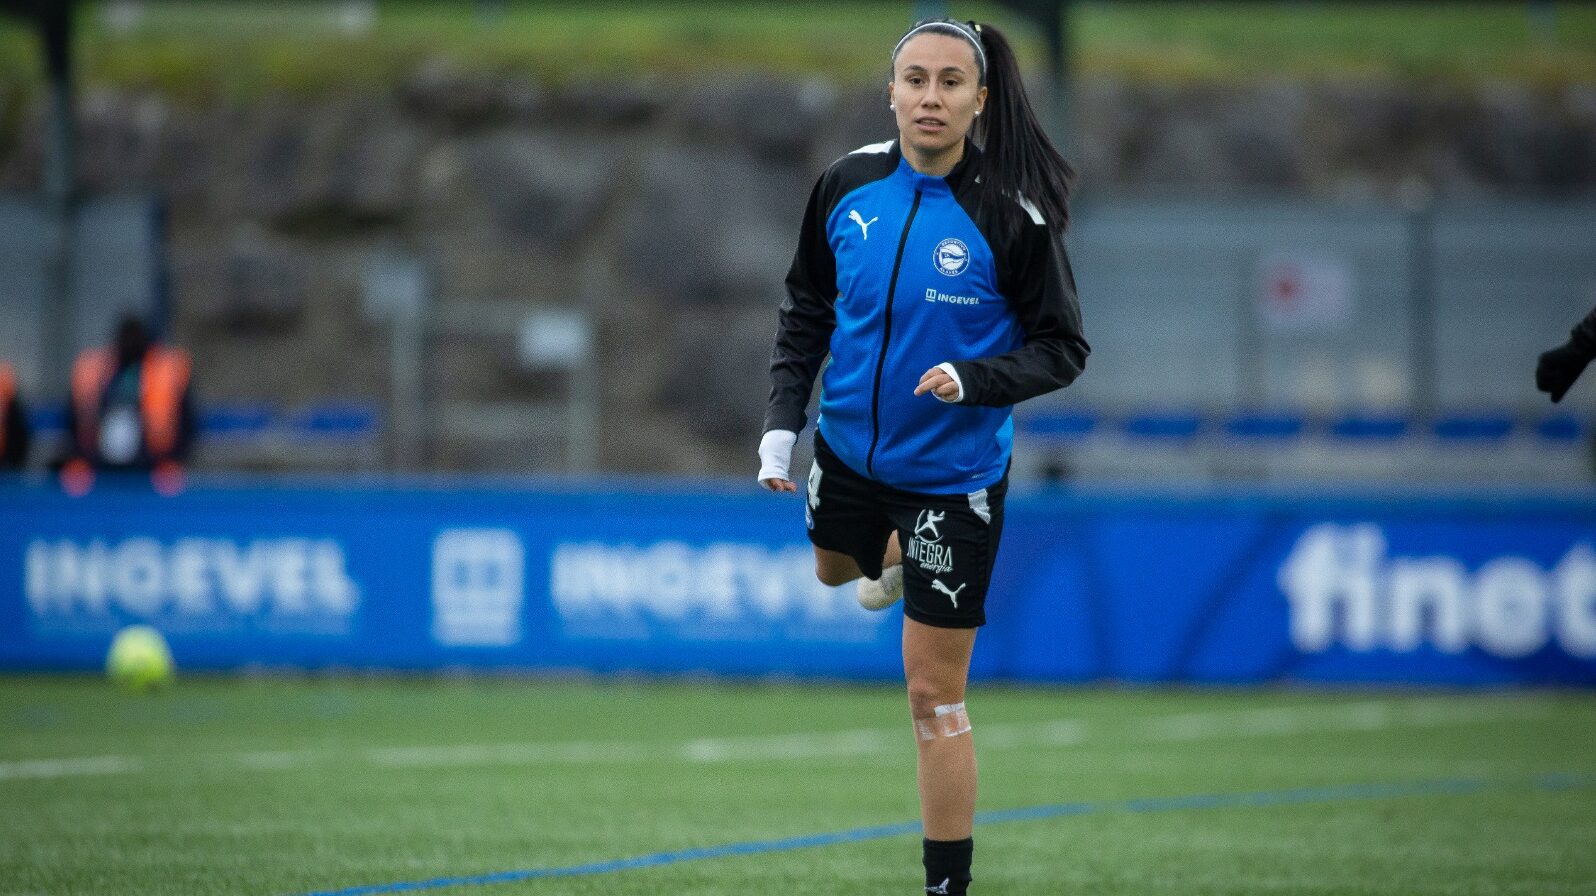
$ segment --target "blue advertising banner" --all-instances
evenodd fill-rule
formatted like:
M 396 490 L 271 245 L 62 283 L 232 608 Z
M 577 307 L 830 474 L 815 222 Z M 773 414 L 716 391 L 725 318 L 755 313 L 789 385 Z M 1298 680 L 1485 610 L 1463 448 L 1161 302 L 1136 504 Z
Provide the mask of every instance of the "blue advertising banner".
M 197 487 L 173 499 L 111 486 L 76 500 L 48 487 L 0 485 L 0 669 L 97 669 L 117 628 L 144 621 L 166 633 L 180 667 L 209 670 L 259 668 L 502 669 L 898 678 L 901 610 L 869 613 L 856 605 L 850 587 L 828 588 L 815 581 L 800 500 L 710 485 L 606 491 L 561 486 Z M 972 676 L 1031 681 L 1513 683 L 1596 684 L 1596 502 L 1591 495 L 1341 498 L 1262 494 L 1145 495 L 1054 492 L 1013 496 Z

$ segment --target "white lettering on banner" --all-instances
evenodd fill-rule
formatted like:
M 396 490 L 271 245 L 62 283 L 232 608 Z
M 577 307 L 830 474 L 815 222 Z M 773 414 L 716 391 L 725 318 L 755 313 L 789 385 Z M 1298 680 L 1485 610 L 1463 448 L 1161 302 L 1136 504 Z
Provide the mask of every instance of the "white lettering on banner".
M 27 545 L 24 564 L 24 590 L 35 618 L 102 616 L 116 611 L 136 617 L 246 615 L 350 617 L 359 605 L 360 589 L 348 574 L 344 550 L 336 541 L 295 538 L 259 539 L 240 544 L 229 539 L 182 537 L 169 545 L 148 537 L 133 537 L 120 542 L 37 539 Z
M 1390 610 L 1388 644 L 1393 649 L 1404 652 L 1419 648 L 1425 641 L 1424 621 L 1429 618 L 1431 626 L 1430 638 L 1436 648 L 1445 653 L 1460 653 L 1469 646 L 1469 624 L 1462 596 L 1465 592 L 1467 577 L 1466 568 L 1452 557 L 1398 559 L 1391 564 L 1389 587 Z
M 432 567 L 433 639 L 446 646 L 511 646 L 522 640 L 521 612 L 524 601 L 524 547 L 517 533 L 502 529 L 457 529 L 440 532 L 433 542 Z
M 600 543 L 566 543 L 557 545 L 552 555 L 550 590 L 557 613 L 566 620 L 604 616 L 677 622 L 696 618 L 718 622 L 798 620 L 873 624 L 881 614 L 867 614 L 845 590 L 826 586 L 815 580 L 812 551 L 797 546 L 775 549 L 755 544 L 719 543 L 697 546 L 674 540 L 641 546 Z
M 1479 571 L 1475 588 L 1476 638 L 1487 652 L 1504 657 L 1526 656 L 1540 649 L 1549 641 L 1549 604 L 1553 598 L 1546 575 L 1536 564 L 1524 558 L 1507 557 L 1490 561 Z
M 1301 651 L 1317 654 L 1339 644 L 1358 652 L 1385 648 L 1404 653 L 1428 644 L 1440 652 L 1457 654 L 1473 645 L 1494 656 L 1512 659 L 1533 654 L 1554 641 L 1571 656 L 1596 660 L 1596 554 L 1588 544 L 1576 544 L 1550 572 L 1526 557 L 1504 556 L 1490 560 L 1471 575 L 1461 562 L 1449 557 L 1387 557 L 1387 537 L 1379 526 L 1322 524 L 1304 531 L 1279 571 L 1278 582 L 1291 608 L 1290 634 L 1294 645 Z
M 1567 554 L 1554 572 L 1557 589 L 1556 601 L 1559 637 L 1566 650 L 1576 657 L 1596 658 L 1596 555 L 1588 545 L 1580 544 Z

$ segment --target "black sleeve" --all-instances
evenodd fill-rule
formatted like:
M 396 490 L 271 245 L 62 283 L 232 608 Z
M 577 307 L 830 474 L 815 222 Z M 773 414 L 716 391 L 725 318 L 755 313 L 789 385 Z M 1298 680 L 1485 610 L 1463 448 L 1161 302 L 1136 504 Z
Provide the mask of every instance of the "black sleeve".
M 1000 277 L 1000 286 L 1017 316 L 1026 336 L 1024 346 L 995 357 L 953 363 L 963 386 L 962 404 L 1004 407 L 1067 386 L 1082 373 L 1090 347 L 1083 336 L 1080 309 L 1071 267 L 1061 236 L 1046 225 L 1027 222 L 1014 240 L 1006 277 Z
M 830 211 L 826 175 L 813 188 L 801 227 L 797 250 L 786 280 L 787 297 L 780 306 L 775 342 L 770 364 L 771 390 L 763 430 L 801 431 L 807 422 L 806 410 L 815 379 L 829 351 L 830 339 L 835 328 L 836 264 L 826 233 L 826 221 Z
M 13 396 L 4 412 L 5 437 L 4 441 L 5 447 L 4 456 L 0 458 L 0 467 L 20 468 L 25 462 L 28 455 L 30 444 L 30 430 L 26 416 L 26 409 L 19 399 Z
M 1596 307 L 1572 329 L 1570 343 L 1582 350 L 1589 357 L 1596 358 Z

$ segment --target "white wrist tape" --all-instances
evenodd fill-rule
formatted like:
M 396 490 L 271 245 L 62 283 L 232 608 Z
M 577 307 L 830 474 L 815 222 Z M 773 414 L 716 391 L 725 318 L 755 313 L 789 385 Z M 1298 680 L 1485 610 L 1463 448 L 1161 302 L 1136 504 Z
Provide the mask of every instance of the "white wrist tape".
M 782 430 L 770 430 L 763 435 L 758 451 L 761 466 L 756 478 L 761 482 L 770 479 L 790 481 L 789 469 L 792 451 L 797 439 L 796 432 Z

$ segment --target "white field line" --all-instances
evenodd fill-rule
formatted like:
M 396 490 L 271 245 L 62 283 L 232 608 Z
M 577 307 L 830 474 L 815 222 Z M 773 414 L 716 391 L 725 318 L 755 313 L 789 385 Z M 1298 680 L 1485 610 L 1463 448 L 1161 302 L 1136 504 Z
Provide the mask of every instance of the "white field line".
M 895 742 L 910 742 L 910 727 L 906 724 L 901 732 L 892 732 L 886 729 L 866 729 L 808 734 L 697 739 L 686 743 L 674 751 L 679 758 L 696 763 L 713 763 L 739 760 L 753 756 L 776 760 L 785 760 L 865 755 L 891 749 Z
M 575 742 L 536 744 L 471 745 L 373 749 L 364 754 L 373 764 L 392 767 L 552 764 L 654 761 L 664 758 L 703 764 L 733 761 L 774 761 L 867 755 L 897 749 L 911 742 L 907 722 L 901 730 L 881 728 L 779 735 L 702 738 L 680 743 L 651 745 L 632 742 Z M 998 723 L 977 728 L 983 746 L 997 747 L 1073 745 L 1087 738 L 1087 725 L 1075 719 L 1038 723 Z
M 134 757 L 112 755 L 108 756 L 54 759 L 40 759 L 0 762 L 0 780 L 45 779 L 67 777 L 129 773 L 145 769 L 144 761 Z
M 851 757 L 904 749 L 910 738 L 907 722 L 902 728 L 878 728 L 780 735 L 709 738 L 659 744 L 630 741 L 582 741 L 390 747 L 345 750 L 317 749 L 243 752 L 217 755 L 205 761 L 210 767 L 259 771 L 291 770 L 353 759 L 381 768 L 417 768 L 634 763 L 669 759 L 696 764 L 749 761 L 783 761 Z M 981 749 L 1007 749 L 1077 745 L 1109 735 L 1135 741 L 1163 743 L 1451 726 L 1536 717 L 1550 712 L 1547 704 L 1502 700 L 1490 706 L 1439 699 L 1419 700 L 1376 700 L 1339 704 L 1307 704 L 1180 714 L 1121 720 L 1064 719 L 1039 722 L 981 724 L 977 717 L 975 730 Z M 146 760 L 124 755 L 74 758 L 0 761 L 0 780 L 59 778 L 147 771 Z
M 568 764 L 645 761 L 661 758 L 662 747 L 627 741 L 605 742 L 570 741 L 565 742 L 484 744 L 375 748 L 363 750 L 359 755 L 372 765 L 383 767 L 435 767 L 454 766 Z
M 1077 719 L 1062 719 L 1037 723 L 999 723 L 983 725 L 974 728 L 980 747 L 1002 749 L 1037 746 L 1070 746 L 1082 743 L 1089 739 L 1091 727 L 1086 721 Z
M 1279 736 L 1303 733 L 1329 733 L 1384 730 L 1395 728 L 1420 728 L 1535 717 L 1546 714 L 1545 704 L 1501 702 L 1493 706 L 1461 705 L 1453 701 L 1431 699 L 1414 701 L 1371 701 L 1323 706 L 1271 707 L 1184 714 L 1141 720 L 1133 726 L 1133 735 L 1145 740 L 1160 742 Z

